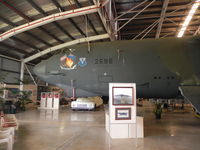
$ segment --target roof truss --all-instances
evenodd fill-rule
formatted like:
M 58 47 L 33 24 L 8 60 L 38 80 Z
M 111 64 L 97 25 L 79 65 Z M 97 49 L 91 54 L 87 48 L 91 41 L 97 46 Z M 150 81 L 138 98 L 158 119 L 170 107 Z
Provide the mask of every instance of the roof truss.
M 157 38 L 161 37 L 160 36 L 161 31 L 164 20 L 166 13 L 167 7 L 169 3 L 169 0 L 164 0 L 162 9 L 160 18 L 159 23 L 157 28 L 156 37 Z

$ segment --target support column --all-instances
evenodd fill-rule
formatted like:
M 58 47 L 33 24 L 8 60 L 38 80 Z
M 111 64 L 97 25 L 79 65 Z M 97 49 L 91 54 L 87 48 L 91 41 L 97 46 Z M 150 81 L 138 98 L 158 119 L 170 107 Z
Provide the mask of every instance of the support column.
M 5 87 L 6 89 L 6 85 L 7 84 L 3 83 L 3 89 L 4 87 L 3 93 L 3 97 L 5 100 L 6 96 L 6 92 Z
M 36 86 L 37 86 L 37 84 L 35 80 L 28 67 L 26 64 L 24 64 L 26 69 L 28 72 L 33 81 Z
M 108 7 L 109 13 L 109 19 L 113 18 L 112 17 L 112 1 L 110 0 L 108 4 L 109 4 L 108 6 L 109 8 Z
M 169 0 L 164 0 L 162 9 L 160 18 L 159 23 L 157 29 L 156 35 L 156 39 L 160 38 L 160 34 L 162 29 L 162 27 L 166 14 L 167 9 L 169 2 Z
M 24 68 L 25 64 L 23 60 L 22 59 L 21 64 L 20 77 L 20 91 L 23 91 L 23 86 L 24 72 Z

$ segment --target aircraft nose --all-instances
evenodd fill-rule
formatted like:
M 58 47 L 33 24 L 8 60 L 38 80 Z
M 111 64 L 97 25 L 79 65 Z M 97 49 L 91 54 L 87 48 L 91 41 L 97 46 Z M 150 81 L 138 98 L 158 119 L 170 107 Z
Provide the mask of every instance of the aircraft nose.
M 33 70 L 36 75 L 39 75 L 47 73 L 46 72 L 46 67 L 45 63 L 41 62 L 43 63 L 39 63 L 39 64 L 35 66 Z

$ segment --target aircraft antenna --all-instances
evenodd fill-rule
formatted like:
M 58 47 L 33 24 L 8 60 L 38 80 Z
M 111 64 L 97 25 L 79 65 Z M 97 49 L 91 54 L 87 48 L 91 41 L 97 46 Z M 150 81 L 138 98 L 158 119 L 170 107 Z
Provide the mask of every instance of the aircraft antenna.
M 76 49 L 71 49 L 70 47 L 69 52 L 70 50 L 70 54 L 74 52 L 75 50 Z
M 88 36 L 88 20 L 86 15 L 85 15 L 86 29 L 86 38 L 88 45 L 88 53 L 89 53 L 91 49 L 90 48 L 90 42 L 87 40 Z

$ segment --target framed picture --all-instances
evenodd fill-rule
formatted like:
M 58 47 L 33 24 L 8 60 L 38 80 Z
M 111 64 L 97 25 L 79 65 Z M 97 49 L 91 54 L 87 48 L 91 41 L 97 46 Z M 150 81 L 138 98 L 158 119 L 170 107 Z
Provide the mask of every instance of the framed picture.
M 131 108 L 116 108 L 115 111 L 115 120 L 131 120 Z
M 112 100 L 113 98 L 113 105 L 133 105 L 134 103 L 133 91 L 133 87 L 113 87 L 112 90 L 113 96 Z

